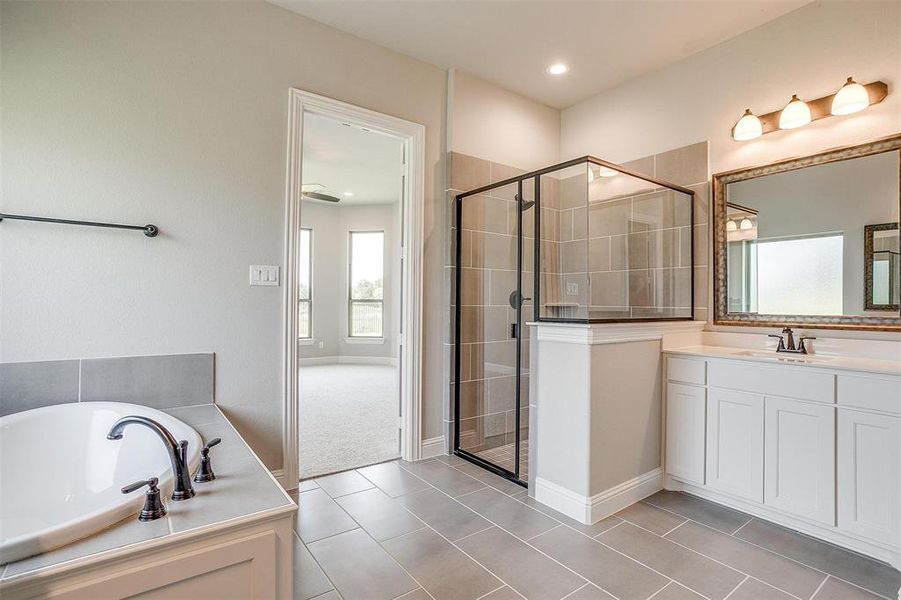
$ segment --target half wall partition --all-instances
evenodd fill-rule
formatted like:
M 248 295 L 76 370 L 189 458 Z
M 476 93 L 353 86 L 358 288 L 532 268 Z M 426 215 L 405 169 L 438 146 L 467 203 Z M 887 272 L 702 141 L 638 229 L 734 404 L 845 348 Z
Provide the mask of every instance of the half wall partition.
M 525 486 L 528 478 L 529 368 L 529 329 L 524 323 L 542 321 L 584 324 L 693 319 L 693 191 L 625 169 L 589 155 L 456 195 L 455 297 L 454 454 Z

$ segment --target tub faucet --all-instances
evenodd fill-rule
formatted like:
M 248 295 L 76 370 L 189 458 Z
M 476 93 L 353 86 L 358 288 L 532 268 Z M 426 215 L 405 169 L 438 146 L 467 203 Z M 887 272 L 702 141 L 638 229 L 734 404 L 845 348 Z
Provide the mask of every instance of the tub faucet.
M 143 416 L 131 415 L 120 418 L 112 427 L 106 438 L 110 440 L 117 440 L 122 438 L 124 429 L 131 424 L 143 425 L 156 433 L 164 443 L 167 449 L 170 459 L 175 482 L 172 500 L 177 501 L 191 499 L 195 494 L 191 480 L 190 472 L 187 455 L 188 440 L 176 441 L 174 437 L 165 427 L 155 420 Z

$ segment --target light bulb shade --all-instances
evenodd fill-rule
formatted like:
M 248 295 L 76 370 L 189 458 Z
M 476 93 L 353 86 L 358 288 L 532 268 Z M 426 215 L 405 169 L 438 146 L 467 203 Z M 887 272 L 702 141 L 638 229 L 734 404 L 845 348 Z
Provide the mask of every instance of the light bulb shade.
M 750 111 L 750 109 L 746 109 L 745 113 L 733 127 L 733 139 L 737 141 L 747 141 L 758 137 L 762 135 L 762 124 L 759 118 Z
M 740 221 L 739 229 L 744 231 L 748 230 L 753 229 L 754 225 L 750 218 L 745 217 Z
M 598 170 L 598 176 L 606 178 L 617 176 L 619 172 L 613 169 L 604 166 L 600 166 Z
M 791 100 L 780 113 L 779 124 L 780 129 L 794 129 L 808 124 L 811 120 L 811 114 L 809 106 L 795 95 L 793 95 Z
M 847 81 L 834 97 L 832 102 L 831 111 L 831 115 L 845 115 L 854 113 L 863 110 L 869 106 L 869 95 L 865 87 L 849 77 Z
M 731 232 L 737 231 L 738 227 L 735 221 L 731 219 L 728 219 L 726 225 L 726 231 Z

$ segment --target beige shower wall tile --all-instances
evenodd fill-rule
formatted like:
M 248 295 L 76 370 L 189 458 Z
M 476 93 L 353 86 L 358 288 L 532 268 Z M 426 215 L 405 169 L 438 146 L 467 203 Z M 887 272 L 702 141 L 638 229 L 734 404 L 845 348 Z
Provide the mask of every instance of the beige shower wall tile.
M 624 306 L 628 305 L 628 282 L 627 273 L 622 271 L 590 273 L 590 298 L 592 306 Z
M 593 238 L 589 240 L 587 245 L 588 257 L 588 266 L 587 270 L 592 272 L 607 271 L 611 269 L 611 237 L 604 237 L 602 238 Z M 579 242 L 584 248 L 585 242 Z
M 490 165 L 489 161 L 456 152 L 449 152 L 448 157 L 450 178 L 449 182 L 450 188 L 462 192 L 471 190 L 490 184 Z
M 631 232 L 662 229 L 690 225 L 691 198 L 684 194 L 667 190 L 634 198 L 632 206 Z
M 701 142 L 655 155 L 656 171 L 656 177 L 678 185 L 687 186 L 706 182 L 708 174 L 708 142 Z
M 629 233 L 629 223 L 631 219 L 632 199 L 623 199 L 615 201 L 591 204 L 588 208 L 588 237 L 598 237 Z
M 484 195 L 476 195 L 463 198 L 462 203 L 462 226 L 464 230 L 490 232 L 508 234 L 509 207 L 511 203 L 505 200 Z

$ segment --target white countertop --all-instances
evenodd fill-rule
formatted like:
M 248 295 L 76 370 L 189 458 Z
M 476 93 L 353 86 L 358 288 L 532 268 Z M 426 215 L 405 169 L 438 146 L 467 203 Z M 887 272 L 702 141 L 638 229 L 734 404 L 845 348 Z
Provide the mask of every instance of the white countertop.
M 855 371 L 879 374 L 901 376 L 901 360 L 889 360 L 860 357 L 817 354 L 805 355 L 801 354 L 777 353 L 773 350 L 752 349 L 738 347 L 703 345 L 688 346 L 664 349 L 663 352 L 668 354 L 731 359 L 755 362 L 766 364 L 783 364 L 818 369 Z

